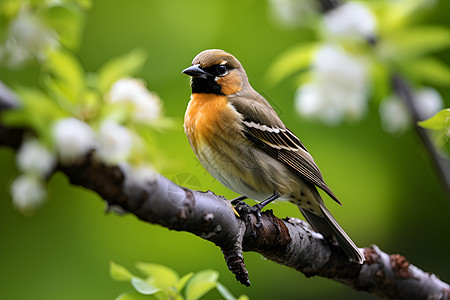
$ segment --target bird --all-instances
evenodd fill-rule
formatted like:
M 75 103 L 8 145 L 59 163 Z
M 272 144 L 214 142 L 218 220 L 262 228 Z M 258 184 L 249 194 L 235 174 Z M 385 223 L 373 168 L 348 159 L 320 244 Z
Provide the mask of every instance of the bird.
M 315 231 L 321 233 L 324 238 L 330 241 L 336 241 L 350 261 L 362 264 L 366 258 L 338 223 L 327 208 L 317 189 L 321 189 L 330 197 L 340 204 L 338 199 L 324 181 L 322 174 L 310 153 L 296 135 L 288 129 L 267 100 L 252 88 L 242 65 L 233 55 L 219 49 L 211 49 L 200 52 L 193 60 L 191 65 L 181 72 L 190 76 L 191 97 L 184 116 L 184 130 L 193 151 L 204 168 L 223 185 L 240 195 L 233 203 L 239 203 L 246 198 L 255 200 L 259 203 L 251 207 L 259 219 L 261 209 L 274 200 L 284 200 L 296 205 Z

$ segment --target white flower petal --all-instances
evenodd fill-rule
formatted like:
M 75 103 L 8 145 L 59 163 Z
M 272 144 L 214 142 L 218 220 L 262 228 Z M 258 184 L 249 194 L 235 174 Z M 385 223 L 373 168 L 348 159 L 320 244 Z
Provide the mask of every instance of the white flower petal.
M 444 107 L 444 102 L 441 95 L 436 89 L 429 87 L 416 91 L 414 94 L 415 105 L 417 110 L 419 114 L 420 119 L 424 120 L 431 117 Z
M 394 95 L 391 96 L 382 101 L 379 108 L 382 128 L 386 131 L 392 133 L 400 133 L 405 131 L 411 123 L 410 113 L 401 99 Z M 415 107 L 420 118 L 424 120 L 430 117 L 443 108 L 444 104 L 442 97 L 435 89 L 428 87 L 413 92 L 413 99 Z
M 345 120 L 359 120 L 366 112 L 368 108 L 368 66 L 365 60 L 360 57 L 348 54 L 342 49 L 328 45 L 324 45 L 317 53 L 313 65 L 315 73 L 312 80 L 298 89 L 295 98 L 296 109 L 302 115 L 309 117 L 318 119 L 327 124 L 333 126 L 338 124 Z
M 17 153 L 16 159 L 19 169 L 23 172 L 36 174 L 41 176 L 45 176 L 49 174 L 56 165 L 56 156 L 48 149 L 37 139 L 31 139 L 24 142 L 21 146 Z
M 89 125 L 75 118 L 67 118 L 59 121 L 55 125 L 53 129 L 53 136 L 55 143 L 61 162 L 65 164 L 69 164 L 75 162 L 76 159 L 86 154 L 96 146 L 95 134 Z
M 369 9 L 364 4 L 355 2 L 347 2 L 330 11 L 324 16 L 324 26 L 326 31 L 333 36 L 339 36 L 359 38 L 360 37 L 370 37 L 375 36 L 375 32 L 377 25 L 375 17 Z
M 42 182 L 37 178 L 33 176 L 27 175 L 21 175 L 14 180 L 11 185 L 11 192 L 14 206 L 18 209 L 25 214 L 30 214 L 45 201 L 46 197 L 46 191 L 44 186 Z
M 344 88 L 359 89 L 364 89 L 367 82 L 368 72 L 368 65 L 365 59 L 361 57 L 347 53 L 344 49 L 337 47 L 328 45 L 324 45 L 317 53 L 313 65 L 319 81 L 330 82 L 340 85 L 344 85 Z
M 390 133 L 400 133 L 405 131 L 408 127 L 411 121 L 410 117 L 406 108 L 403 102 L 395 96 L 390 96 L 382 101 L 380 104 L 379 109 L 381 120 L 381 125 L 384 130 Z
M 149 122 L 153 121 L 159 117 L 161 112 L 161 106 L 159 98 L 155 93 L 149 92 L 141 80 L 129 78 L 125 78 L 117 81 L 113 84 L 109 93 L 109 101 L 113 102 L 132 102 L 135 106 L 135 116 L 138 121 Z
M 129 154 L 132 144 L 132 138 L 130 132 L 124 127 L 110 120 L 105 120 L 102 124 L 100 128 L 99 135 L 99 147 L 96 154 L 103 162 L 110 164 L 116 164 L 121 161 L 126 160 Z
M 298 113 L 304 116 L 310 117 L 314 117 L 321 112 L 320 111 L 323 107 L 322 99 L 320 94 L 319 89 L 316 85 L 312 84 L 305 84 L 297 89 L 295 96 L 295 106 Z
M 56 48 L 59 44 L 56 32 L 48 28 L 37 16 L 24 6 L 19 12 L 17 16 L 11 23 L 8 29 L 6 41 L 2 49 L 2 53 L 3 59 L 6 59 L 10 67 L 19 67 L 28 60 L 34 57 L 38 59 L 42 59 L 45 58 L 45 50 L 48 48 Z

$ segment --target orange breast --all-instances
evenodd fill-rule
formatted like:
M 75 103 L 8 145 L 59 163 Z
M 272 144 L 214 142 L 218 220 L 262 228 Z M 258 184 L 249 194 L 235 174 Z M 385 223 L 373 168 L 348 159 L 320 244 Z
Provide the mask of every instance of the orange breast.
M 207 139 L 212 138 L 218 128 L 223 127 L 220 123 L 224 118 L 225 115 L 229 114 L 230 109 L 226 97 L 222 95 L 218 95 L 198 93 L 193 93 L 186 111 L 184 123 L 185 131 L 190 141 L 191 145 L 194 149 L 194 151 Z

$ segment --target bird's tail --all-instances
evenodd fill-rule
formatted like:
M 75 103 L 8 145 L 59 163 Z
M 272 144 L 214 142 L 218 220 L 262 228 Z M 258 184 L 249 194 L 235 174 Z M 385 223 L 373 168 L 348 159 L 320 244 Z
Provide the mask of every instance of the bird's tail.
M 350 238 L 340 226 L 322 202 L 319 206 L 324 217 L 320 217 L 308 211 L 303 209 L 299 206 L 300 210 L 307 220 L 315 230 L 322 234 L 326 238 L 334 237 L 337 241 L 339 245 L 350 260 L 362 264 L 366 258 L 364 256 L 358 248 Z

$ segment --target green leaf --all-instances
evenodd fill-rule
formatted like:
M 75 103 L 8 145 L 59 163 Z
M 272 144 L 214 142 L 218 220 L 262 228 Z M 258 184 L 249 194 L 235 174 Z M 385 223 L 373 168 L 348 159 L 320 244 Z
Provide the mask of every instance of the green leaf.
M 441 110 L 432 117 L 426 120 L 418 122 L 418 124 L 422 127 L 430 129 L 437 130 L 450 129 L 450 108 L 449 108 Z
M 422 26 L 420 27 L 406 28 L 389 37 L 389 38 L 396 52 L 400 59 L 416 57 L 435 51 L 442 50 L 450 46 L 450 30 L 444 27 L 432 26 Z
M 199 272 L 194 275 L 188 283 L 186 287 L 186 300 L 197 300 L 216 286 L 217 280 L 219 276 L 218 272 L 213 270 L 205 270 Z
M 154 294 L 160 290 L 160 289 L 150 284 L 142 279 L 137 277 L 133 277 L 131 280 L 131 282 L 134 288 L 140 293 L 144 295 L 149 295 Z
M 217 282 L 217 289 L 222 296 L 223 296 L 225 300 L 236 300 L 236 299 L 226 287 L 219 282 Z
M 265 75 L 265 80 L 269 83 L 274 85 L 296 72 L 302 71 L 307 69 L 310 65 L 313 59 L 313 57 L 318 48 L 318 44 L 314 43 L 303 43 L 290 48 L 285 51 L 278 56 L 275 60 L 269 67 Z
M 179 292 L 181 291 L 189 280 L 194 274 L 195 273 L 191 272 L 185 275 L 181 278 L 178 281 L 175 286 L 176 290 Z
M 110 60 L 101 67 L 98 72 L 98 88 L 101 93 L 105 93 L 109 90 L 113 83 L 121 78 L 134 75 L 143 65 L 146 59 L 146 53 L 142 50 L 138 49 L 134 49 L 127 54 Z
M 115 298 L 115 300 L 145 300 L 158 299 L 152 295 L 143 295 L 135 292 L 133 293 L 124 293 Z
M 2 119 L 5 124 L 12 126 L 22 126 L 29 127 L 40 137 L 42 142 L 48 146 L 52 146 L 51 129 L 51 124 L 58 119 L 69 116 L 66 112 L 62 111 L 58 105 L 44 93 L 39 90 L 30 88 L 20 87 L 15 90 L 22 103 L 22 105 L 20 109 L 4 112 Z
M 433 139 L 435 144 L 443 151 L 448 155 L 450 155 L 450 108 L 442 110 L 427 120 L 419 122 L 418 123 L 419 126 L 433 130 L 431 135 Z
M 64 110 L 70 113 L 72 112 L 74 104 L 73 100 L 69 100 L 67 90 L 62 89 L 59 80 L 49 74 L 42 74 L 40 79 L 43 87 L 44 86 L 46 90 L 49 94 L 60 107 Z
M 112 261 L 110 261 L 109 271 L 111 278 L 117 281 L 128 281 L 132 279 L 133 277 L 133 275 L 124 267 Z
M 417 78 L 422 81 L 427 83 L 446 86 L 450 86 L 450 67 L 446 64 L 439 60 L 434 58 L 423 58 L 425 59 L 416 60 L 411 62 L 404 66 L 406 73 L 410 73 Z
M 152 277 L 152 284 L 157 287 L 161 289 L 166 289 L 175 286 L 179 279 L 179 274 L 172 269 L 163 265 L 150 263 L 139 262 L 135 265 L 141 272 L 148 276 Z
M 79 5 L 70 2 L 66 2 L 59 5 L 52 6 L 45 10 L 42 16 L 46 24 L 57 32 L 60 42 L 67 48 L 72 50 L 76 50 L 78 48 L 82 31 L 83 23 L 83 12 Z
M 249 297 L 245 295 L 241 295 L 238 299 L 239 300 L 249 300 Z
M 380 27 L 382 27 L 386 30 L 391 30 L 391 31 L 406 27 L 409 24 L 418 16 L 417 11 L 420 9 L 426 8 L 428 1 L 418 0 L 401 0 L 397 1 L 390 1 L 382 3 L 384 6 L 383 14 L 380 16 L 379 20 L 383 20 L 380 23 Z
M 78 59 L 72 54 L 68 52 L 60 50 L 61 51 L 48 51 L 46 65 L 47 70 L 54 78 L 55 83 L 59 88 L 59 92 L 65 95 L 67 99 L 74 103 L 78 100 L 85 86 L 84 77 L 84 71 Z

